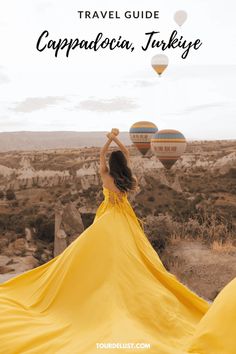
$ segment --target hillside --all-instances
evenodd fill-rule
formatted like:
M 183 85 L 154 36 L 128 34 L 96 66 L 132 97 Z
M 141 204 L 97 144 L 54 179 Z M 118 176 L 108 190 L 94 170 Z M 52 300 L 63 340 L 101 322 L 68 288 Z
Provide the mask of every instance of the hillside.
M 220 141 L 208 142 L 190 142 L 186 152 L 170 171 L 165 171 L 160 162 L 151 153 L 143 159 L 134 147 L 129 146 L 133 169 L 139 181 L 139 190 L 130 196 L 131 203 L 139 217 L 143 219 L 146 234 L 167 268 L 198 293 L 212 300 L 224 285 L 236 275 L 236 162 L 235 143 L 231 141 Z M 53 257 L 56 249 L 60 252 L 92 222 L 97 208 L 102 199 L 101 182 L 98 172 L 99 162 L 99 147 L 87 147 L 72 149 L 54 149 L 0 152 L 0 275 L 0 280 L 44 263 Z M 59 245 L 55 243 L 57 233 L 62 240 Z
M 105 132 L 84 132 L 64 131 L 42 132 L 36 132 L 25 131 L 21 132 L 0 132 L 0 151 L 4 152 L 9 151 L 17 151 L 22 150 L 26 151 L 35 150 L 55 149 L 78 148 L 88 146 L 88 142 L 91 142 L 91 146 L 100 146 L 104 143 L 105 137 Z M 121 132 L 120 135 L 125 144 L 130 144 L 130 141 L 128 132 Z

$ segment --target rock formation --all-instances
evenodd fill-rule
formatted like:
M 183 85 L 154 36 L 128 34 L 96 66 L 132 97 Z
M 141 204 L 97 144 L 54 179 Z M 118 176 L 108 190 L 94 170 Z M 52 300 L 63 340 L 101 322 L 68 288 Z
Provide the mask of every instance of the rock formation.
M 183 191 L 180 183 L 178 174 L 176 174 L 175 177 L 173 184 L 171 186 L 172 189 L 179 193 L 181 193 Z
M 55 226 L 54 249 L 54 257 L 63 252 L 66 247 L 72 242 L 84 231 L 84 227 L 80 213 L 76 208 L 74 204 L 71 202 L 64 206 L 59 202 L 58 202 L 55 209 Z

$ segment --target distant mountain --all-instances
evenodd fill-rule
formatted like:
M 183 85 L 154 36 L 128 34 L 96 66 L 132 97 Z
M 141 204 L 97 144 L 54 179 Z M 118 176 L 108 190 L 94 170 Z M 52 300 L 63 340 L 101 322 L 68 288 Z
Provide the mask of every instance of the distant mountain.
M 55 149 L 72 148 L 89 147 L 93 146 L 98 147 L 103 145 L 106 140 L 105 136 L 106 132 L 85 132 L 63 131 L 37 132 L 25 131 L 20 132 L 0 132 L 0 152 L 23 150 L 36 150 Z M 125 145 L 130 145 L 131 143 L 128 132 L 121 132 L 120 135 L 121 140 L 123 141 Z

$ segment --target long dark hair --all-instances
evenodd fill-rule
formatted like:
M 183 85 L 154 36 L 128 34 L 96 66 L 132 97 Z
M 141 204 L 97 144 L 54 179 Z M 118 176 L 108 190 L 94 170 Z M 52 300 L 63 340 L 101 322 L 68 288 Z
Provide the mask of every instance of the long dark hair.
M 127 163 L 127 160 L 123 152 L 119 150 L 112 152 L 109 159 L 109 171 L 110 175 L 114 178 L 114 182 L 116 186 L 121 192 L 125 192 L 133 190 L 136 188 L 137 182 L 135 178 L 133 177 L 132 172 Z

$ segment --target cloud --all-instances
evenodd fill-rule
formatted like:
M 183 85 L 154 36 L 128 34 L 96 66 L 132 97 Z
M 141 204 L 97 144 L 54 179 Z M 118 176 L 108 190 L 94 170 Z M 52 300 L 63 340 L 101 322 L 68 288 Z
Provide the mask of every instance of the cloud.
M 15 103 L 13 108 L 11 108 L 14 112 L 19 113 L 28 113 L 39 110 L 45 109 L 51 106 L 54 106 L 61 102 L 66 101 L 67 101 L 64 97 L 58 96 L 48 96 L 46 97 L 30 97 L 25 99 L 24 101 Z
M 134 82 L 134 87 L 147 87 L 154 86 L 158 83 L 156 81 L 152 80 L 153 81 L 149 80 L 150 81 L 146 80 L 138 80 Z
M 19 130 L 22 126 L 23 122 L 20 120 L 15 119 L 10 117 L 6 115 L 2 115 L 1 117 L 0 115 L 0 131 L 8 131 L 9 129 L 11 130 L 13 129 L 14 131 L 17 127 Z
M 138 87 L 142 88 L 154 86 L 158 84 L 158 82 L 154 80 L 138 79 L 140 80 L 126 80 L 122 81 L 120 85 L 116 85 L 120 87 L 127 86 L 134 88 L 132 87 L 137 88 L 135 87 L 140 88 Z
M 108 99 L 90 99 L 79 102 L 81 103 L 75 108 L 82 110 L 92 111 L 99 112 L 125 112 L 129 111 L 134 110 L 139 107 L 135 102 L 135 100 L 130 98 L 124 97 L 114 97 L 116 98 Z
M 53 2 L 51 1 L 43 1 L 39 3 L 35 3 L 35 10 L 37 13 L 40 12 L 45 12 L 50 8 L 53 6 Z
M 195 105 L 188 107 L 185 109 L 184 109 L 182 113 L 179 114 L 184 114 L 193 113 L 197 111 L 199 111 L 214 108 L 218 108 L 223 107 L 228 104 L 224 103 L 226 102 L 217 102 L 215 103 L 211 103 Z
M 3 72 L 1 72 L 5 69 L 4 68 L 0 66 L 0 84 L 2 84 L 9 83 L 10 81 L 9 77 Z
M 1 115 L 0 118 L 0 124 L 6 124 L 4 123 L 10 119 L 7 115 Z

